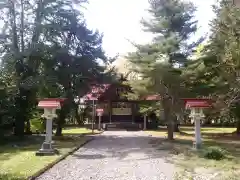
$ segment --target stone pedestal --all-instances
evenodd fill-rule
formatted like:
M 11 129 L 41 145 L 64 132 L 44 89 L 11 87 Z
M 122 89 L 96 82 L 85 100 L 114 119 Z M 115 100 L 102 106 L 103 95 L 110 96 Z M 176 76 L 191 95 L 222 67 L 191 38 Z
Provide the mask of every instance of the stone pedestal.
M 144 125 L 143 130 L 146 130 L 147 128 L 147 117 L 148 116 L 144 115 Z
M 54 149 L 53 150 L 52 143 L 46 142 L 44 142 L 41 147 L 36 153 L 37 156 L 52 155 L 58 154 L 59 153 L 58 150 Z
M 99 132 L 101 129 L 101 116 L 99 114 L 99 118 L 98 121 L 99 119 L 98 128 Z
M 52 119 L 47 119 L 46 126 L 46 133 L 45 140 L 42 145 L 40 149 L 36 153 L 36 155 L 40 156 L 47 155 L 53 155 L 59 152 L 55 149 L 53 149 L 52 144 Z
M 195 138 L 194 147 L 197 149 L 201 148 L 202 141 L 201 138 L 201 125 L 200 121 L 201 123 L 201 118 L 197 117 L 194 117 L 195 127 Z
M 193 149 L 200 149 L 202 146 L 202 144 L 198 144 L 195 142 L 193 142 Z

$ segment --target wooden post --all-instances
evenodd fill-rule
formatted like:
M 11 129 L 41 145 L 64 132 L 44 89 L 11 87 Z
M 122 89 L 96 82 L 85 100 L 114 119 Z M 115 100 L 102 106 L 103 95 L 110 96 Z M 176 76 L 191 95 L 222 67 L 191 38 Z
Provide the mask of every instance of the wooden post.
M 195 148 L 198 149 L 200 148 L 202 143 L 201 136 L 201 124 L 200 123 L 201 119 L 198 117 L 193 117 L 193 118 L 195 125 Z
M 111 124 L 112 122 L 112 103 L 113 102 L 109 101 L 109 118 Z
M 134 116 L 135 110 L 134 105 L 136 104 L 132 103 L 131 102 L 131 106 L 132 116 L 132 124 L 134 124 Z
M 98 128 L 100 132 L 101 129 L 101 115 L 99 113 L 99 121 Z
M 146 130 L 147 128 L 147 115 L 145 113 L 144 118 L 144 126 L 143 130 Z
M 92 134 L 94 134 L 94 126 L 95 116 L 96 118 L 95 113 L 96 109 L 95 106 L 94 99 L 93 101 L 92 104 L 93 102 L 92 107 L 92 125 L 91 123 L 92 127 L 91 126 L 92 129 Z

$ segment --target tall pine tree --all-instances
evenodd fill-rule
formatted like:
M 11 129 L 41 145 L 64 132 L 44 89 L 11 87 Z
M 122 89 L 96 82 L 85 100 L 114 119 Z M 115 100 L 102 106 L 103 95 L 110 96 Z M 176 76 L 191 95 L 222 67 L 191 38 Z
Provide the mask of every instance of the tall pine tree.
M 211 23 L 211 29 L 212 33 L 208 45 L 206 45 L 204 49 L 203 56 L 197 60 L 195 64 L 199 62 L 204 63 L 204 67 L 197 76 L 195 73 L 195 77 L 198 82 L 205 82 L 205 89 L 213 98 L 216 102 L 214 108 L 217 112 L 218 118 L 224 117 L 224 119 L 228 119 L 225 117 L 234 115 L 236 119 L 236 125 L 238 134 L 240 131 L 240 103 L 239 105 L 240 95 L 239 89 L 240 85 L 239 80 L 240 63 L 239 59 L 240 55 L 240 45 L 239 41 L 240 35 L 240 9 L 233 5 L 231 1 L 225 0 L 221 0 L 219 5 L 214 7 L 216 17 Z M 202 87 L 201 83 L 195 86 L 198 90 L 201 84 Z M 191 72 L 194 74 L 195 70 Z
M 171 140 L 173 139 L 174 124 L 176 124 L 176 118 L 181 112 L 181 102 L 180 98 L 184 95 L 185 88 L 184 87 L 184 82 L 181 75 L 183 68 L 192 52 L 193 48 L 199 43 L 189 43 L 189 39 L 196 30 L 197 28 L 197 23 L 194 19 L 195 8 L 192 4 L 185 1 L 177 0 L 149 0 L 150 7 L 149 12 L 152 18 L 149 20 L 143 20 L 142 23 L 145 31 L 153 33 L 154 37 L 151 43 L 144 45 L 136 45 L 137 51 L 129 54 L 127 58 L 133 65 L 133 71 L 141 74 L 142 78 L 141 80 L 130 82 L 135 94 L 139 96 L 143 96 L 151 94 L 159 94 L 161 97 L 161 102 L 164 112 L 164 117 L 167 123 L 168 129 L 168 139 Z

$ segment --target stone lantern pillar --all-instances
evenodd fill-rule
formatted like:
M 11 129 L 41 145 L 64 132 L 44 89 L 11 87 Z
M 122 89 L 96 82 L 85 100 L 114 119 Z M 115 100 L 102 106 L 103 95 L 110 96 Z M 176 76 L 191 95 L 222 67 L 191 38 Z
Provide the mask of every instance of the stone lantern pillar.
M 101 118 L 103 114 L 104 110 L 105 109 L 96 109 L 97 115 L 99 119 L 98 120 L 98 130 L 101 130 Z
M 190 109 L 191 113 L 190 113 L 189 117 L 193 120 L 195 129 L 195 140 L 193 144 L 194 148 L 198 149 L 200 148 L 202 144 L 201 133 L 201 120 L 205 117 L 203 111 L 204 108 L 209 108 L 211 106 L 209 100 L 210 99 L 202 99 L 196 98 L 198 99 L 184 99 L 185 103 L 185 105 L 186 109 Z
M 58 151 L 52 147 L 52 129 L 53 119 L 57 117 L 56 111 L 57 109 L 61 109 L 61 105 L 60 102 L 64 100 L 62 99 L 48 98 L 50 99 L 44 99 L 39 101 L 38 107 L 44 109 L 44 113 L 42 116 L 45 120 L 46 118 L 46 131 L 45 140 L 42 145 L 40 149 L 36 153 L 36 155 L 40 156 L 45 155 L 53 155 L 57 153 L 58 153 Z
M 144 125 L 143 130 L 147 130 L 147 114 L 144 114 Z

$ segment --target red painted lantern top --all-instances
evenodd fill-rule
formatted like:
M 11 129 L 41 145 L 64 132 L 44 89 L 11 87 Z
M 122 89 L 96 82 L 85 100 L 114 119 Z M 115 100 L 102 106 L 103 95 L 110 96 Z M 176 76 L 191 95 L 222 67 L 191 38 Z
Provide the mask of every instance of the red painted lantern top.
M 104 109 L 96 109 L 97 114 L 98 116 L 102 116 L 104 111 Z
M 41 108 L 60 108 L 61 106 L 61 102 L 62 102 L 66 99 L 64 98 L 47 98 L 39 100 L 38 107 Z
M 183 99 L 185 103 L 185 107 L 188 108 L 207 108 L 211 107 L 211 101 L 210 99 L 198 98 L 185 98 Z
M 104 109 L 96 109 L 96 112 L 99 113 L 103 113 L 104 111 Z

